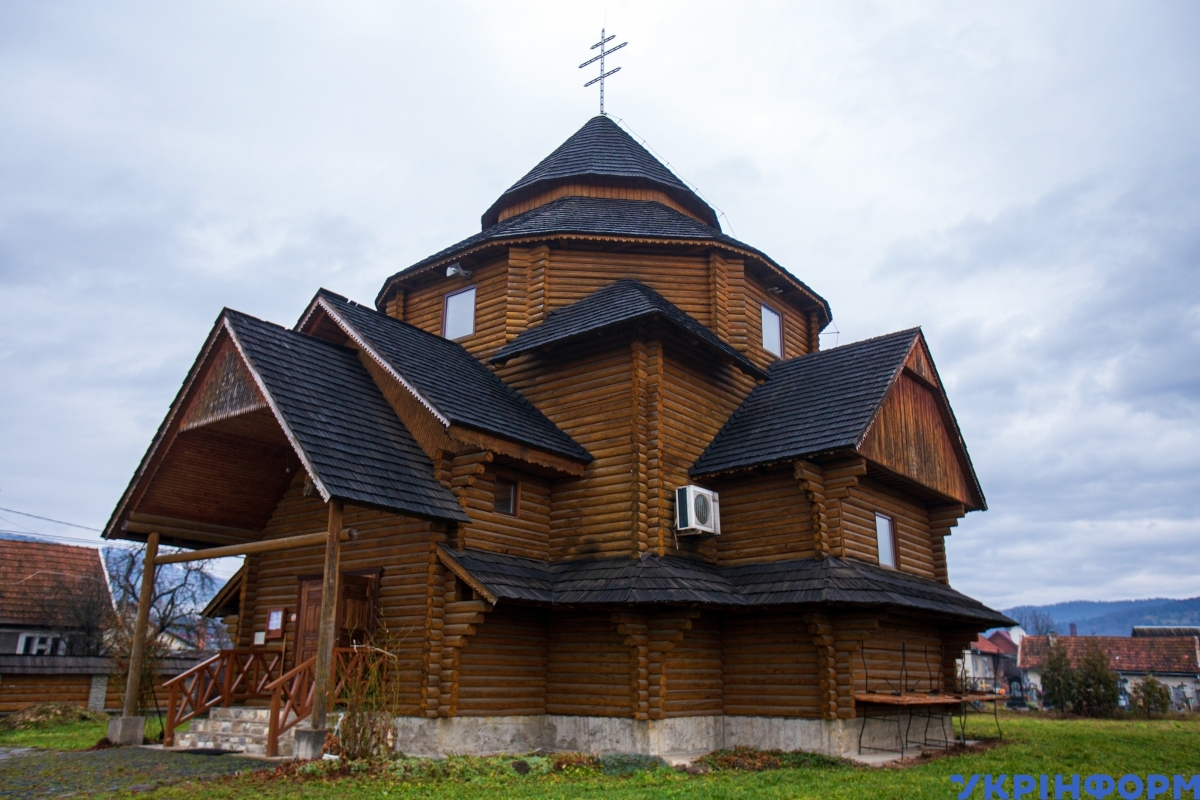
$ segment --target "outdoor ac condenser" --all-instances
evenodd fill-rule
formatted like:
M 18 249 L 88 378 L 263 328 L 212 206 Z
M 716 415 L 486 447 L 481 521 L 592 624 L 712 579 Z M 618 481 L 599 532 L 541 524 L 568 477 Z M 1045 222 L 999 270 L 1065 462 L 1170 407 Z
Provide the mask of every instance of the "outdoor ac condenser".
M 676 530 L 679 535 L 720 534 L 719 498 L 717 493 L 699 486 L 689 485 L 676 489 L 675 520 Z

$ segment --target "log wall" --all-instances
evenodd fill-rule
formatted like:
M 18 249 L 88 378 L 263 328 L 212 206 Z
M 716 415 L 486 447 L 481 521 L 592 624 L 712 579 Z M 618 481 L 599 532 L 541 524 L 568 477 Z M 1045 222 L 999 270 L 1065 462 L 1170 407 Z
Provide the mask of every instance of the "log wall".
M 594 456 L 583 478 L 554 482 L 550 494 L 550 558 L 554 560 L 624 554 L 632 552 L 630 499 L 632 490 L 631 387 L 632 354 L 628 344 L 596 351 L 595 346 L 586 342 L 554 349 L 550 354 L 534 353 L 515 359 L 499 371 L 502 377 Z
M 841 528 L 847 556 L 874 563 L 878 562 L 875 516 L 876 511 L 893 518 L 897 542 L 898 568 L 903 571 L 935 579 L 934 544 L 930 529 L 928 512 L 924 506 L 902 498 L 899 494 L 880 484 L 865 478 L 849 489 L 849 496 L 841 501 Z
M 767 290 L 768 286 L 787 288 L 782 278 L 765 283 L 759 278 L 748 272 L 745 277 L 745 317 L 747 329 L 747 356 L 758 365 L 765 368 L 780 358 L 762 349 L 762 330 L 761 305 L 765 304 L 783 316 L 783 360 L 807 354 L 813 350 L 810 337 L 810 321 L 808 315 L 786 299 L 788 291 L 781 295 L 770 294 Z
M 382 569 L 377 598 L 380 623 L 401 650 L 400 674 L 405 686 L 404 713 L 416 713 L 419 708 L 425 644 L 428 560 L 431 538 L 430 523 L 347 505 L 344 514 L 344 525 L 359 532 L 358 540 L 342 544 L 341 571 Z M 280 606 L 287 609 L 284 643 L 288 670 L 293 666 L 295 622 L 290 616 L 297 611 L 298 577 L 322 574 L 325 548 L 319 546 L 246 557 L 250 565 L 246 594 L 246 624 L 239 625 L 241 647 L 252 647 L 254 630 L 265 630 L 267 609 Z M 317 496 L 303 497 L 303 480 L 298 477 L 289 487 L 264 533 L 264 540 L 324 532 L 328 523 L 328 506 Z
M 531 715 L 547 713 L 547 617 L 545 611 L 502 605 L 488 615 L 476 634 L 467 640 L 459 657 L 459 666 L 457 715 L 462 716 Z
M 546 713 L 553 714 L 612 716 L 630 716 L 631 655 L 607 612 L 557 612 L 548 632 L 546 687 Z
M 720 618 L 715 615 L 703 615 L 694 620 L 681 639 L 666 656 L 664 710 L 662 716 L 669 717 L 718 714 L 723 713 L 724 684 L 721 647 L 722 641 Z
M 786 469 L 764 474 L 753 474 L 720 483 L 720 496 L 722 533 L 716 540 L 720 563 L 726 565 L 813 557 L 815 552 L 813 539 L 812 508 L 792 470 Z
M 471 519 L 470 523 L 459 529 L 465 547 L 479 549 L 544 560 L 549 559 L 551 494 L 550 484 L 546 479 L 492 465 L 471 485 L 465 488 L 465 508 Z M 518 483 L 518 512 L 516 516 L 495 512 L 495 483 L 499 476 Z
M 799 612 L 755 611 L 748 613 L 732 613 L 726 616 L 722 636 L 724 679 L 724 713 L 728 715 L 821 717 L 818 676 L 817 649 Z
M 471 268 L 473 275 L 468 281 L 455 277 L 433 276 L 406 290 L 402 304 L 393 303 L 389 310 L 394 314 L 403 313 L 402 320 L 438 336 L 442 334 L 445 295 L 471 287 L 476 287 L 475 333 L 459 341 L 470 352 L 480 358 L 485 358 L 504 344 L 508 303 L 508 263 L 506 254 L 503 259 L 495 259 Z

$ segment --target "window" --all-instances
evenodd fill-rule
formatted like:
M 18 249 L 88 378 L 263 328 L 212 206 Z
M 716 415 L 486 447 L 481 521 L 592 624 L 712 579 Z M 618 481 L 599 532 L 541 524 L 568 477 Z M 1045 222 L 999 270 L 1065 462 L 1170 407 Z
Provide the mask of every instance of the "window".
M 475 331 L 475 308 L 476 288 L 472 287 L 446 295 L 444 300 L 443 331 L 444 338 L 454 340 L 473 335 Z
M 878 555 L 879 564 L 884 567 L 897 568 L 896 547 L 894 523 L 891 517 L 876 513 L 875 518 Z
M 495 482 L 494 495 L 494 512 L 513 516 L 517 516 L 519 498 L 517 482 L 503 479 L 499 479 Z
M 783 354 L 782 341 L 782 318 L 779 312 L 761 303 L 761 315 L 762 343 L 763 349 L 781 359 Z
M 50 635 L 24 634 L 18 646 L 18 653 L 26 655 L 56 655 L 60 653 L 60 638 Z

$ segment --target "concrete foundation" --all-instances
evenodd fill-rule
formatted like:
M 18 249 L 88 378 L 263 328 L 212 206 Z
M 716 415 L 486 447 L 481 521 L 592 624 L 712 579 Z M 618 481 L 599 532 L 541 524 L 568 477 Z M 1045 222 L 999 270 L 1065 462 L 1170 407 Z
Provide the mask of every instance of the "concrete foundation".
M 297 729 L 295 733 L 294 756 L 297 760 L 311 760 L 323 758 L 324 746 L 328 729 Z
M 142 745 L 144 740 L 145 724 L 145 717 L 115 717 L 109 721 L 107 737 L 112 743 L 121 746 Z
M 424 718 L 398 717 L 396 748 L 408 755 L 434 757 L 459 754 L 482 755 L 529 752 L 537 749 L 596 753 L 642 753 L 666 757 L 690 754 L 698 756 L 711 751 L 742 746 L 789 751 L 804 750 L 838 756 L 858 756 L 860 730 L 864 748 L 899 750 L 900 736 L 905 733 L 912 748 L 928 734 L 929 738 L 953 738 L 953 729 L 950 717 L 901 717 L 899 731 L 895 719 L 871 719 L 863 732 L 863 719 L 839 720 L 753 716 L 700 716 L 641 721 L 626 718 L 548 715 L 532 716 Z

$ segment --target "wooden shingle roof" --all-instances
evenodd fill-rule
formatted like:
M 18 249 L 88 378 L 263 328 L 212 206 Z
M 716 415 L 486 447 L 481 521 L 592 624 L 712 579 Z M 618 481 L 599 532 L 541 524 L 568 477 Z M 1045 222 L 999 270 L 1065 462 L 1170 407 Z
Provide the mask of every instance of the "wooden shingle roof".
M 679 178 L 608 116 L 595 116 L 500 196 L 482 217 L 482 225 L 486 228 L 495 222 L 500 208 L 557 183 L 603 179 L 620 179 L 640 185 L 661 189 L 702 218 L 717 224 L 715 212 Z
M 70 607 L 79 598 L 97 592 L 109 599 L 109 592 L 99 549 L 35 541 L 4 539 L 0 541 L 0 625 L 55 628 L 69 625 L 74 618 Z
M 502 363 L 521 354 L 625 323 L 656 317 L 677 327 L 747 373 L 761 377 L 766 374 L 747 358 L 693 318 L 644 284 L 630 279 L 621 279 L 568 306 L 551 311 L 541 325 L 525 330 L 493 356 L 492 363 Z
M 419 398 L 448 424 L 459 424 L 525 444 L 583 463 L 591 462 L 591 455 L 536 408 L 456 342 L 435 335 L 322 289 L 313 303 L 329 312 L 349 335 L 367 347 L 372 354 L 383 361 Z
M 690 470 L 690 475 L 699 476 L 856 447 L 862 440 L 896 375 L 901 370 L 920 329 L 910 329 L 775 363 L 769 368 L 766 382 L 756 387 L 720 430 Z
M 435 479 L 432 462 L 406 429 L 352 349 L 309 336 L 228 309 L 222 315 L 238 347 L 261 383 L 269 404 L 323 496 L 383 508 L 427 518 L 468 521 L 457 499 Z
M 438 551 L 443 561 L 498 600 L 507 599 L 562 605 L 628 603 L 692 603 L 739 607 L 802 604 L 838 604 L 864 606 L 889 606 L 932 612 L 986 626 L 1015 624 L 1009 618 L 939 582 L 850 559 L 799 559 L 726 567 L 718 567 L 678 557 L 661 557 L 645 552 L 639 559 L 611 558 L 551 563 L 474 549 L 459 551 L 443 548 Z

